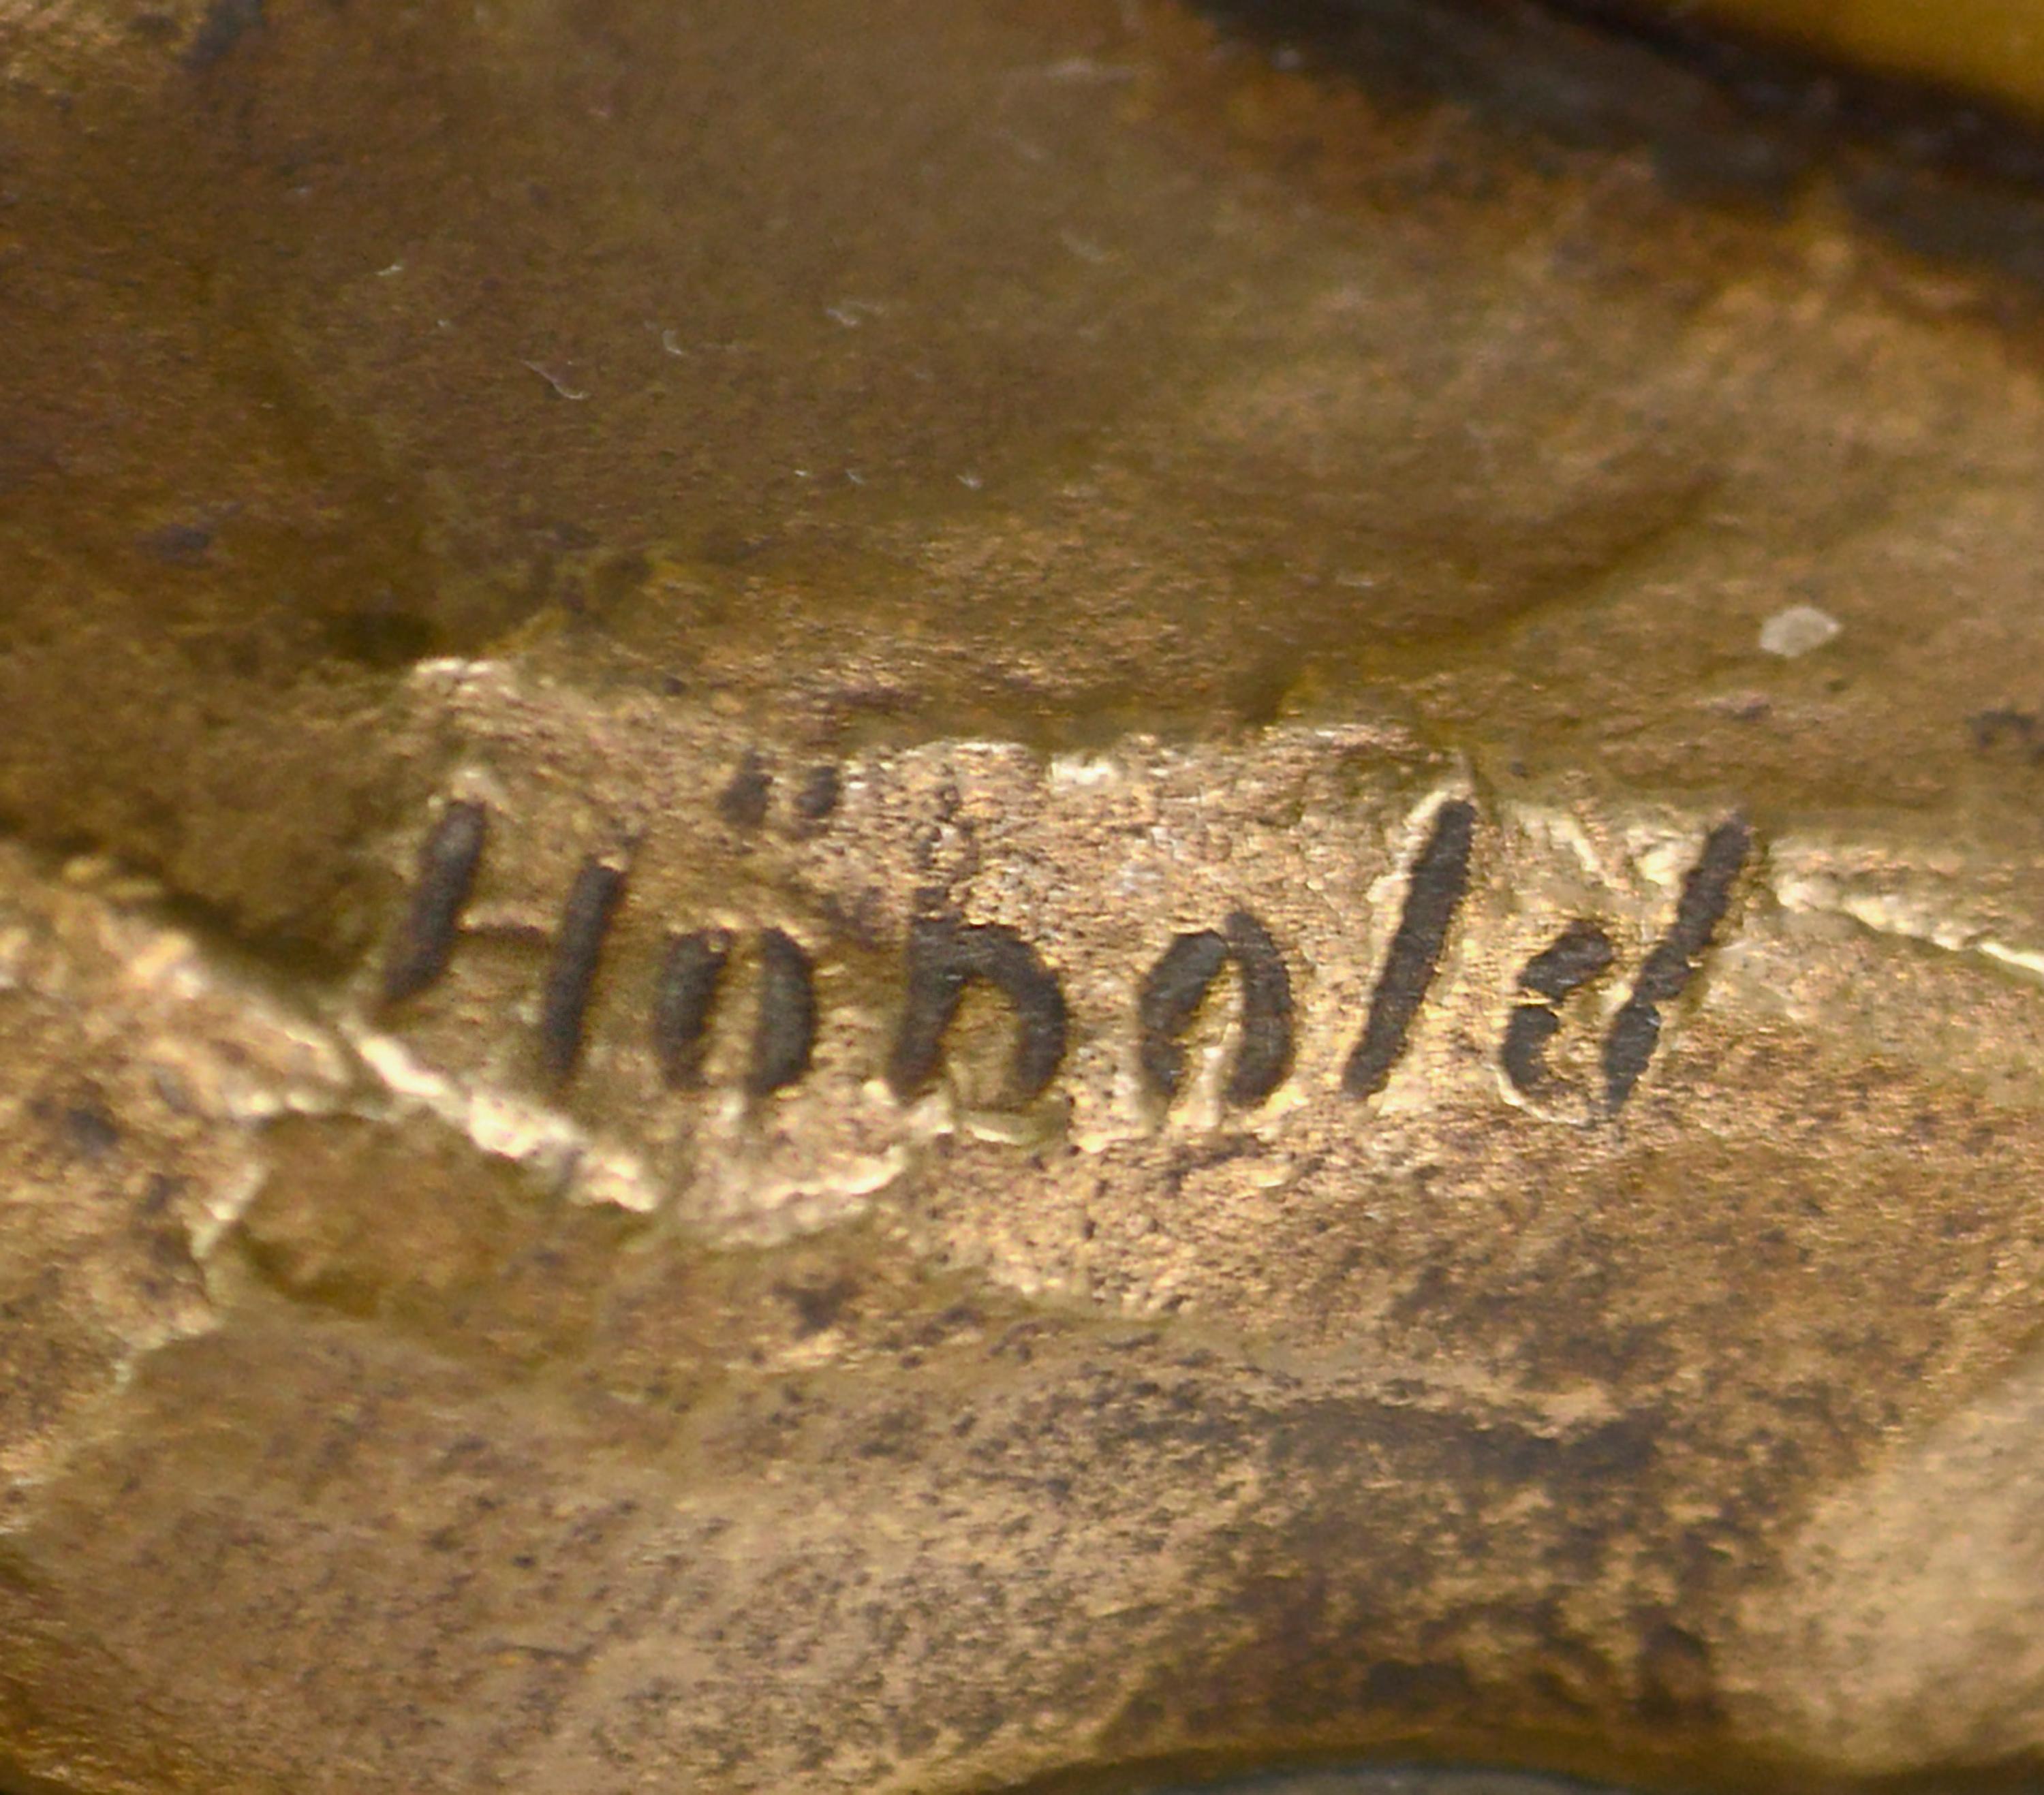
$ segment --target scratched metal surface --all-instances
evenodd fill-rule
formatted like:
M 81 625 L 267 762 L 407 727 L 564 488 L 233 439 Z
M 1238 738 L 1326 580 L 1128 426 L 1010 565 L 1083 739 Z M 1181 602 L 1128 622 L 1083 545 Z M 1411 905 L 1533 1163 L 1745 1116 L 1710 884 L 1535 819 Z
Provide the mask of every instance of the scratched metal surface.
M 1274 1762 L 1425 1752 L 1675 1785 L 1819 1788 L 2024 1768 L 2044 1743 L 2037 1436 L 2044 775 L 2044 415 L 2022 195 L 1992 194 L 2003 256 L 1926 261 L 1869 221 L 1862 162 L 1778 156 L 1678 71 L 1605 108 L 1489 40 L 1494 105 L 1301 65 L 1162 4 L 647 8 L 10 8 L 5 13 L 0 815 L 0 1770 L 38 1790 L 958 1790 L 1132 1786 Z M 1556 102 L 1618 125 L 1558 139 Z

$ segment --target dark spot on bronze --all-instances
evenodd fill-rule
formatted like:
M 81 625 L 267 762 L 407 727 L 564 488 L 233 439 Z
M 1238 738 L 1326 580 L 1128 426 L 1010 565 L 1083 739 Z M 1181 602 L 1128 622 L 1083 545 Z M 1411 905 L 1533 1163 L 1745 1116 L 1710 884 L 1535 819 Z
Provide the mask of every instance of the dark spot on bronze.
M 834 1327 L 859 1287 L 850 1276 L 840 1275 L 821 1282 L 776 1284 L 775 1294 L 788 1302 L 795 1312 L 797 1337 L 807 1339 Z
M 760 977 L 755 1031 L 745 1088 L 751 1095 L 761 1098 L 795 1082 L 809 1068 L 816 1028 L 813 968 L 810 957 L 791 937 L 778 927 L 763 930 L 759 938 Z
M 75 1150 L 88 1159 L 98 1160 L 117 1149 L 122 1136 L 111 1114 L 98 1102 L 89 1100 L 67 1107 L 62 1114 L 64 1133 Z
M 1612 1022 L 1603 1056 L 1608 1108 L 1615 1113 L 1623 1106 L 1651 1060 L 1662 1028 L 1661 1007 L 1681 995 L 1730 904 L 1732 892 L 1751 847 L 1751 832 L 1742 819 L 1734 819 L 1712 830 L 1698 861 L 1685 878 L 1673 923 L 1648 955 L 1630 996 Z
M 2001 707 L 1981 711 L 1967 719 L 1968 731 L 1976 750 L 1986 754 L 2008 746 L 2019 750 L 2023 758 L 2033 764 L 2044 761 L 2044 723 L 2037 712 Z
M 395 1003 L 421 993 L 444 975 L 479 864 L 487 833 L 487 812 L 481 804 L 454 800 L 445 806 L 421 847 L 412 897 L 391 947 L 383 978 L 382 995 L 386 1003 Z
M 207 69 L 229 56 L 248 30 L 264 23 L 263 0 L 213 0 L 185 52 L 185 63 L 194 71 Z
M 737 827 L 755 830 L 765 821 L 773 780 L 759 753 L 748 750 L 717 800 L 717 811 L 725 821 Z
M 625 884 L 624 870 L 593 857 L 579 869 L 566 903 L 544 990 L 537 1033 L 542 1072 L 551 1080 L 563 1080 L 572 1072 L 581 1052 L 586 1017 L 600 961 L 604 942 Z
M 141 537 L 140 547 L 158 559 L 172 566 L 196 566 L 204 562 L 212 549 L 216 533 L 213 527 L 207 524 L 167 524 Z
M 732 938 L 726 930 L 709 929 L 676 935 L 671 939 L 663 960 L 655 990 L 652 1022 L 653 1047 L 663 1080 L 672 1089 L 699 1086 L 708 1039 L 708 1026 L 731 950 Z
M 1002 992 L 1016 1012 L 1016 1030 L 1009 1078 L 1013 1101 L 1027 1102 L 1039 1095 L 1055 1075 L 1065 1049 L 1068 1013 L 1061 987 L 1033 949 L 1015 930 L 1001 925 L 966 926 L 949 917 L 928 917 L 912 923 L 908 942 L 906 1003 L 888 1068 L 888 1081 L 897 1098 L 905 1100 L 925 1087 L 938 1069 L 943 1037 L 969 984 L 982 979 Z
M 799 825 L 812 830 L 834 815 L 842 795 L 840 769 L 833 764 L 822 763 L 811 768 L 794 800 L 793 807 Z
M 1382 1089 L 1406 1045 L 1411 1026 L 1433 980 L 1451 922 L 1466 891 L 1475 815 L 1474 806 L 1466 800 L 1452 800 L 1440 806 L 1431 834 L 1412 869 L 1404 907 L 1372 999 L 1364 1030 L 1344 1069 L 1342 1088 L 1351 1097 L 1368 1098 Z
M 47 1097 L 32 1098 L 26 1105 L 29 1114 L 50 1130 L 71 1153 L 90 1160 L 101 1160 L 120 1145 L 121 1133 L 96 1086 L 87 1084 L 67 1103 L 60 1103 Z

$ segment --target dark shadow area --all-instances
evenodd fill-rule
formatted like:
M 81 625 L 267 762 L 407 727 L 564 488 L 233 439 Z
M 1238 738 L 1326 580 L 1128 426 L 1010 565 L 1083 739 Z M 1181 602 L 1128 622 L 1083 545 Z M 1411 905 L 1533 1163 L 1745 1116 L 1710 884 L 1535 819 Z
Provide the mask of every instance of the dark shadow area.
M 1831 173 L 1855 213 L 1915 253 L 1990 267 L 2029 285 L 2044 281 L 2044 131 L 1981 97 L 1837 64 L 1689 20 L 1643 14 L 1605 0 L 1193 0 L 1198 10 L 1228 28 L 1363 86 L 1381 103 L 1424 106 L 1443 100 L 1467 106 L 1488 123 L 1570 148 L 1645 149 L 1671 190 L 1700 200 L 1779 207 L 1812 175 Z

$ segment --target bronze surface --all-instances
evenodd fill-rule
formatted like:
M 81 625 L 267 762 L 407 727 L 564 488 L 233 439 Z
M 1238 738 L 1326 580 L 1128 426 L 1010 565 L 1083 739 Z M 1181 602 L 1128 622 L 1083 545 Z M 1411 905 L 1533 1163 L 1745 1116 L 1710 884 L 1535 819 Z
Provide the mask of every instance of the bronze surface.
M 1675 71 L 1590 143 L 1508 109 L 1359 80 L 1150 1 L 743 6 L 16 4 L 0 20 L 0 1772 L 29 1790 L 947 1791 L 1070 1787 L 1345 1755 L 1459 1755 L 1688 1786 L 1815 1788 L 2023 1770 L 2044 1747 L 2038 1360 L 2044 974 L 2044 387 L 2019 251 L 1931 261 L 1869 220 L 1866 163 L 1797 160 L 1700 201 L 1698 145 L 1769 144 Z

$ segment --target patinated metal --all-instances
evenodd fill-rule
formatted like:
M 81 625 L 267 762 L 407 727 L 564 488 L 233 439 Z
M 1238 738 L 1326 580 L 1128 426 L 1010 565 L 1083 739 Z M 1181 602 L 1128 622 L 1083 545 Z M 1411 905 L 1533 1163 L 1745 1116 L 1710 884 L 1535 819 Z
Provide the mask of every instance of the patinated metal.
M 1655 1785 L 1815 1789 L 2023 1770 L 2044 1747 L 2040 1129 L 2044 1108 L 2044 412 L 2033 293 L 2000 230 L 2037 201 L 1995 188 L 1961 255 L 1927 259 L 1862 201 L 1878 168 L 1857 139 L 1831 162 L 1670 68 L 1586 141 L 1541 124 L 1600 46 L 1548 25 L 1520 109 L 1348 66 L 1158 3 L 337 7 L 12 8 L 0 50 L 0 1775 L 29 1790 L 969 1791 L 1092 1787 L 1347 1757 L 1459 1757 Z

